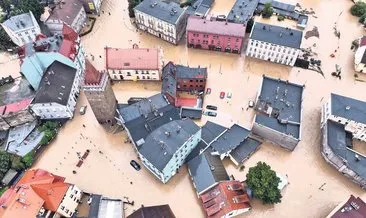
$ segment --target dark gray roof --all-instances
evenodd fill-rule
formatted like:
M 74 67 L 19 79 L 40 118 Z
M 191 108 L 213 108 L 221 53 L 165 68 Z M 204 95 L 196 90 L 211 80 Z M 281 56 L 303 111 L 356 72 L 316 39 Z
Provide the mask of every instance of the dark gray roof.
M 185 160 L 185 164 L 186 163 L 202 153 L 208 146 L 207 144 L 202 141 L 200 141 L 197 145 L 186 158 Z
M 201 5 L 196 9 L 195 13 L 199 14 L 206 15 L 210 9 L 210 8 L 204 5 Z
M 119 111 L 124 121 L 127 122 L 148 114 L 152 112 L 168 105 L 169 104 L 166 100 L 162 94 L 157 94 L 150 97 L 140 101 L 127 107 L 121 108 Z
M 295 5 L 290 4 L 277 1 L 273 0 L 259 0 L 259 1 L 258 5 L 259 4 L 263 5 L 267 3 L 271 3 L 271 6 L 275 9 L 280 9 L 286 11 L 291 12 L 295 11 Z
M 356 153 L 352 149 L 348 149 L 346 145 L 346 132 L 344 126 L 341 124 L 328 120 L 327 125 L 327 134 L 328 144 L 335 154 L 343 159 L 345 164 L 353 171 L 363 178 L 366 178 L 366 157 L 362 156 L 363 155 L 358 155 L 358 162 L 355 157 Z
M 261 143 L 261 142 L 251 138 L 247 138 L 238 146 L 233 150 L 230 153 L 231 158 L 232 158 L 239 164 L 243 162 L 251 156 L 259 147 Z
M 347 97 L 339 95 L 332 93 L 331 96 L 331 114 L 337 116 L 341 117 L 361 123 L 366 124 L 366 101 L 362 101 Z
M 209 145 L 220 135 L 228 129 L 218 124 L 214 123 L 208 120 L 204 126 L 202 126 L 202 133 L 201 137 L 204 142 L 208 145 Z
M 263 80 L 259 97 L 258 98 L 258 102 L 256 104 L 256 110 L 265 115 L 257 114 L 255 122 L 273 129 L 286 134 L 291 135 L 296 138 L 299 138 L 301 117 L 301 112 L 302 98 L 304 86 L 299 85 L 278 79 L 268 78 L 270 77 L 263 76 Z M 267 113 L 271 107 L 272 111 L 269 116 Z
M 139 140 L 144 139 L 147 137 L 149 133 L 153 131 L 157 128 L 173 120 L 178 120 L 180 119 L 179 110 L 172 105 L 168 105 L 160 109 L 156 112 L 152 112 L 150 113 L 145 117 L 146 116 L 141 116 L 137 118 L 126 123 L 125 124 L 132 138 L 136 145 L 139 145 Z M 137 150 L 141 148 L 141 146 L 137 146 Z
M 202 1 L 201 5 L 211 7 L 214 2 L 214 0 L 202 0 Z
M 184 118 L 197 119 L 201 119 L 202 115 L 202 108 L 188 108 L 182 107 L 181 110 L 181 117 Z
M 61 45 L 63 41 L 63 36 L 59 35 L 55 35 L 47 38 L 41 38 L 38 40 L 34 42 L 31 42 L 24 45 L 24 55 L 27 57 L 32 55 L 36 53 L 35 47 L 36 48 L 38 47 L 44 49 L 45 52 L 58 52 L 60 49 Z
M 94 194 L 90 197 L 92 197 L 92 201 L 89 207 L 89 211 L 88 218 L 98 218 L 99 208 L 102 196 L 100 195 L 96 195 Z
M 207 68 L 197 68 L 189 67 L 181 65 L 175 65 L 176 78 L 189 79 L 203 78 L 206 79 L 207 77 Z
M 1 183 L 7 186 L 12 185 L 14 181 L 16 178 L 20 173 L 19 173 L 16 171 L 12 169 L 9 169 L 5 175 L 4 176 L 1 182 L 3 182 Z
M 76 69 L 55 60 L 47 69 L 43 75 L 36 95 L 32 103 L 49 103 L 54 102 L 62 105 L 66 105 L 69 99 L 75 77 L 76 77 Z
M 206 151 L 201 154 L 202 155 L 197 156 L 188 162 L 188 168 L 194 184 L 197 193 L 200 194 L 220 181 L 229 180 L 229 177 L 227 173 L 219 156 L 214 156 L 210 154 L 210 153 Z
M 139 11 L 157 18 L 171 24 L 176 24 L 179 19 L 181 15 L 185 13 L 185 9 L 180 8 L 180 5 L 174 2 L 169 2 L 158 0 L 144 0 L 138 5 L 134 8 L 134 9 Z
M 193 121 L 189 119 L 183 120 L 175 120 L 163 125 L 156 129 L 152 132 L 146 137 L 145 142 L 141 147 L 139 151 L 145 158 L 159 170 L 161 171 L 165 168 L 166 164 L 170 161 L 177 150 L 183 146 L 186 142 L 188 138 L 197 133 L 200 129 Z
M 303 33 L 300 31 L 288 28 L 272 25 L 255 22 L 255 23 L 252 29 L 250 36 L 251 39 L 271 43 L 278 45 L 299 49 L 301 45 L 302 37 Z
M 127 217 L 128 218 L 175 218 L 175 216 L 172 211 L 169 205 L 159 205 L 157 206 L 151 206 L 147 207 L 145 206 L 140 208 Z
M 256 8 L 258 4 L 258 0 L 237 0 L 227 16 L 228 21 L 230 22 L 246 24 L 248 21 L 253 15 L 256 10 Z
M 16 32 L 17 31 L 30 28 L 36 26 L 38 26 L 38 23 L 33 23 L 31 12 L 26 12 L 28 13 L 25 13 L 14 16 L 11 17 L 4 22 L 3 21 L 3 25 Z
M 220 154 L 224 154 L 230 151 L 238 146 L 249 136 L 250 132 L 250 131 L 236 124 L 235 124 L 231 127 L 212 143 L 211 146 L 214 150 Z

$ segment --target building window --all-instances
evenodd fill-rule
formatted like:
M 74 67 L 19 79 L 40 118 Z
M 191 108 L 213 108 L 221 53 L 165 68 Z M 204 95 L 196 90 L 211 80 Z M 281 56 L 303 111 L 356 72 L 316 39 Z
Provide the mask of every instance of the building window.
M 139 74 L 137 70 L 136 70 L 135 74 Z
M 63 206 L 61 206 L 61 210 L 64 210 L 66 208 Z
M 65 212 L 68 213 L 69 213 L 69 209 L 66 209 Z
M 70 198 L 73 198 L 75 196 L 72 194 L 71 193 Z

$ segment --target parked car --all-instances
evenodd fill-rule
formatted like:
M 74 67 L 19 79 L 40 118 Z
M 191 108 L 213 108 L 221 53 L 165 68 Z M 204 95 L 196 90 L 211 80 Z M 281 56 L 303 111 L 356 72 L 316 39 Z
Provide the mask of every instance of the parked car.
M 232 93 L 230 92 L 228 92 L 226 96 L 228 99 L 232 98 Z
M 206 109 L 213 110 L 217 110 L 217 106 L 209 105 L 208 106 L 207 104 Z
M 86 112 L 87 106 L 83 106 L 79 109 L 81 110 L 79 111 L 81 115 L 84 115 Z
M 248 106 L 251 108 L 255 107 L 254 106 L 254 101 L 253 100 L 249 100 Z
M 206 94 L 210 94 L 211 92 L 211 88 L 207 88 L 206 90 Z
M 217 115 L 217 113 L 215 112 L 210 111 L 208 112 L 207 113 L 208 116 L 216 117 Z
M 222 100 L 225 96 L 225 92 L 220 92 L 220 97 Z
M 130 163 L 130 164 L 135 170 L 139 171 L 141 168 L 141 167 L 135 160 L 131 160 Z

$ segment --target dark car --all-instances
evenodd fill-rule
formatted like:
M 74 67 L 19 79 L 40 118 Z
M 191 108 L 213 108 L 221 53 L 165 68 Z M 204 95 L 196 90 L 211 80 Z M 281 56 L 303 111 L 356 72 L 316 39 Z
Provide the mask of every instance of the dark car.
M 208 116 L 216 117 L 217 115 L 217 113 L 215 112 L 210 112 L 212 111 L 208 112 L 207 113 Z
M 141 167 L 135 160 L 131 160 L 130 163 L 130 164 L 135 170 L 139 171 L 141 168 Z
M 217 106 L 209 105 L 208 106 L 207 104 L 206 109 L 213 110 L 217 110 Z

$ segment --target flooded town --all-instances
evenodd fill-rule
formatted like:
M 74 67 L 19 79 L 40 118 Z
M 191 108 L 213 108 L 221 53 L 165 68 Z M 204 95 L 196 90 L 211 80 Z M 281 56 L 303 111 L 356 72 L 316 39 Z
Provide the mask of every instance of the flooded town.
M 366 17 L 366 3 L 357 3 L 350 0 L 191 0 L 187 1 L 171 0 L 70 0 L 56 1 L 51 4 L 36 0 L 23 0 L 39 4 L 44 13 L 30 10 L 10 16 L 11 8 L 17 8 L 15 1 L 11 6 L 0 3 L 3 30 L 14 46 L 0 52 L 0 150 L 0 177 L 1 181 L 0 216 L 6 218 L 29 217 L 139 217 L 160 218 L 241 217 L 276 218 L 280 217 L 351 218 L 366 217 L 366 91 L 366 49 L 365 26 L 353 12 L 354 6 L 363 7 Z M 15 31 L 24 28 L 30 35 Z M 132 17 L 128 4 L 134 4 Z

